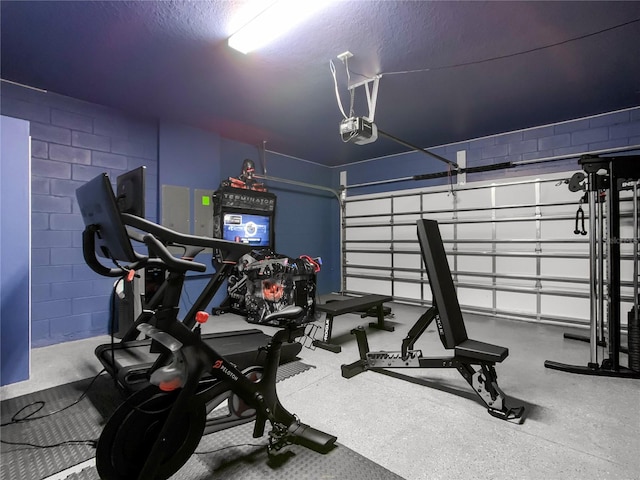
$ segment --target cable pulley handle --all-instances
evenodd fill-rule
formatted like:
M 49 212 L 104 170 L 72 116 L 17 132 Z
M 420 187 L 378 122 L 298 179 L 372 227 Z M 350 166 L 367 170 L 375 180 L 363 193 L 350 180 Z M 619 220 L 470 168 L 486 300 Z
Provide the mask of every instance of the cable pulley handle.
M 581 201 L 577 211 L 576 212 L 575 221 L 575 225 L 574 234 L 586 235 L 587 233 L 585 226 L 585 215 L 581 205 L 582 201 Z M 581 228 L 579 228 L 579 223 L 580 225 Z
M 151 234 L 146 234 L 143 238 L 145 245 L 152 251 L 171 269 L 181 271 L 190 271 L 205 272 L 207 267 L 203 264 L 189 260 L 184 260 L 174 257 L 164 244 Z

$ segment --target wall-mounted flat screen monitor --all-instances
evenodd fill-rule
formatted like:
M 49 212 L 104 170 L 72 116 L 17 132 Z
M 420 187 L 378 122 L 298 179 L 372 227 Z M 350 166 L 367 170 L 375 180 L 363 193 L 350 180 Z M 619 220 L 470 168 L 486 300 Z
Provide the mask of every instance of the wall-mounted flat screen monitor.
M 146 166 L 140 167 L 125 173 L 117 177 L 117 201 L 120 212 L 134 215 L 140 217 L 145 218 L 145 186 Z
M 222 239 L 242 243 L 258 247 L 264 247 L 271 246 L 271 216 L 240 213 L 223 213 Z

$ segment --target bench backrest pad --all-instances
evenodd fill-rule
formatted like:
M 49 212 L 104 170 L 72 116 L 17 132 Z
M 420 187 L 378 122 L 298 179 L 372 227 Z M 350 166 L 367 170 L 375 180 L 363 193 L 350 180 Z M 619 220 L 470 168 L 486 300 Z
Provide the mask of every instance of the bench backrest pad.
M 445 348 L 451 349 L 468 339 L 456 292 L 437 221 L 424 219 L 419 219 L 417 223 L 418 237 L 424 262 L 433 296 L 433 300 L 438 310 L 444 334 L 443 343 Z

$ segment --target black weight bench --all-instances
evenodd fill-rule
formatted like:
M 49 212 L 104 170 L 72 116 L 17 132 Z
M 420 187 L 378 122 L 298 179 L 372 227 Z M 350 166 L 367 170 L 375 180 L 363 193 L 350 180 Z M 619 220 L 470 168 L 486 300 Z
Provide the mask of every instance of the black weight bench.
M 418 237 L 424 262 L 433 296 L 433 306 L 426 311 L 411 328 L 402 342 L 402 349 L 398 352 L 370 352 L 366 333 L 361 327 L 353 330 L 358 342 L 360 360 L 348 365 L 342 365 L 342 377 L 350 378 L 367 370 L 381 371 L 387 368 L 456 368 L 487 407 L 489 413 L 496 417 L 507 420 L 521 419 L 525 407 L 507 407 L 506 396 L 498 386 L 495 364 L 503 361 L 509 353 L 507 348 L 474 340 L 468 338 L 437 222 L 423 219 L 417 222 Z M 449 350 L 453 350 L 453 355 L 444 357 L 424 357 L 422 351 L 413 349 L 414 344 L 434 320 L 444 347 Z
M 316 305 L 316 310 L 322 312 L 326 313 L 322 340 L 314 340 L 312 345 L 336 353 L 341 352 L 341 346 L 331 343 L 334 318 L 340 315 L 357 312 L 365 312 L 371 309 L 377 309 L 377 322 L 370 322 L 369 327 L 390 331 L 394 331 L 394 327 L 385 324 L 384 317 L 383 303 L 392 301 L 392 297 L 383 295 L 375 295 L 373 294 L 360 297 L 345 297 L 339 296 L 329 297 L 326 303 Z

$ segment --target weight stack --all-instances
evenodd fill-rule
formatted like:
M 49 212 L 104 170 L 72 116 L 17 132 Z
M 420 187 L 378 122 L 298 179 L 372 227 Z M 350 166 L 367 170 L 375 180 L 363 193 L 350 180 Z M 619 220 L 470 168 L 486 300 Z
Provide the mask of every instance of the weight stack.
M 640 311 L 637 316 L 635 310 L 635 306 L 631 308 L 628 314 L 628 348 L 629 368 L 635 372 L 640 372 L 640 318 Z

